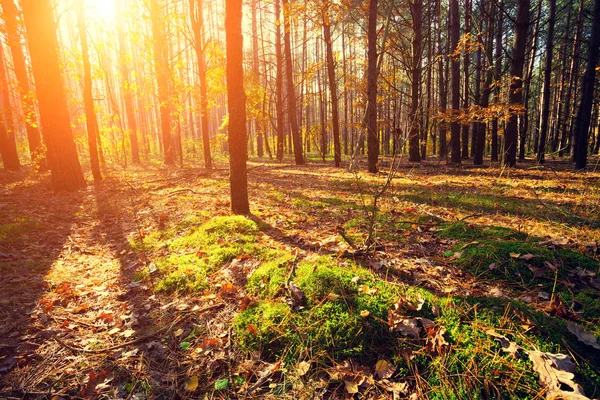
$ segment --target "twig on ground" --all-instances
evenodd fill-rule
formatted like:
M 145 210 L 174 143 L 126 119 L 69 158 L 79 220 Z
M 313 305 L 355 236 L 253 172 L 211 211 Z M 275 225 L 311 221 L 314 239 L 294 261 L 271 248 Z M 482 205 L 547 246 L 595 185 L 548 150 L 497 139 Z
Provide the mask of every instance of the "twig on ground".
M 57 337 L 54 338 L 60 345 L 73 352 L 78 353 L 99 354 L 116 350 L 148 340 L 158 335 L 169 331 L 186 316 L 181 316 L 177 318 L 170 324 L 151 333 L 124 343 L 102 349 L 91 350 L 74 347 L 69 345 Z M 224 306 L 224 303 L 221 303 L 209 306 L 193 312 L 200 313 L 216 309 Z

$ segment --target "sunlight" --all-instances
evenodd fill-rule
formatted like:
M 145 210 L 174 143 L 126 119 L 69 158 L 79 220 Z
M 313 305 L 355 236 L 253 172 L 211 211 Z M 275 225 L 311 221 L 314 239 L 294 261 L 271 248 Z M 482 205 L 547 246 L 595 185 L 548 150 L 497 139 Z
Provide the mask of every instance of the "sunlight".
M 116 8 L 114 0 L 85 0 L 86 10 L 86 17 L 92 19 L 105 22 L 114 22 L 116 18 Z

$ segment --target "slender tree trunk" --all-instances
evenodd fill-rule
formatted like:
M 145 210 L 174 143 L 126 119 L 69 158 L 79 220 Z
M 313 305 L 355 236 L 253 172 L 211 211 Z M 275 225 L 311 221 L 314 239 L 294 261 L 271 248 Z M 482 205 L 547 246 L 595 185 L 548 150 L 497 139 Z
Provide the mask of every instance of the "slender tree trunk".
M 242 7 L 242 0 L 226 0 L 226 7 L 226 67 L 227 93 L 229 116 L 229 123 L 228 138 L 230 158 L 230 175 L 231 209 L 234 214 L 250 214 L 247 185 L 247 172 L 246 167 L 247 149 L 246 126 L 246 98 L 242 76 L 244 76 L 243 65 Z
M 587 66 L 582 80 L 580 100 L 575 122 L 575 160 L 577 169 L 584 169 L 587 163 L 588 143 L 588 136 L 591 119 L 591 114 L 593 103 L 595 80 L 596 63 L 598 58 L 598 53 L 600 45 L 600 0 L 594 0 L 594 7 L 592 25 L 592 31 L 587 54 Z
M 7 71 L 5 65 L 5 58 L 3 44 L 0 42 L 0 118 L 0 153 L 5 169 L 15 171 L 20 170 L 20 163 L 17 150 L 16 143 L 12 109 L 10 102 Z
M 409 143 L 409 161 L 414 162 L 421 162 L 420 151 L 420 142 L 419 127 L 420 115 L 419 108 L 421 77 L 422 37 L 422 4 L 420 0 L 410 2 L 410 6 L 412 18 L 412 27 L 413 31 L 412 42 L 411 89 L 411 107 L 409 117 L 410 124 Z
M 545 62 L 542 101 L 540 125 L 540 140 L 537 155 L 537 159 L 538 163 L 544 163 L 544 158 L 546 145 L 546 141 L 548 133 L 548 123 L 550 111 L 550 82 L 552 70 L 552 64 L 554 41 L 554 31 L 556 7 L 556 0 L 549 0 L 549 6 L 548 35 L 546 49 L 546 57 Z
M 328 79 L 331 99 L 332 111 L 332 121 L 334 145 L 334 163 L 336 167 L 340 167 L 341 163 L 341 152 L 340 137 L 339 120 L 338 103 L 337 82 L 335 74 L 335 67 L 333 55 L 331 31 L 330 21 L 331 17 L 329 8 L 325 4 L 322 17 L 324 39 L 326 47 L 326 52 L 328 75 Z
M 82 56 L 84 76 L 84 101 L 86 117 L 86 121 L 90 158 L 90 163 L 94 181 L 98 182 L 102 180 L 102 176 L 100 170 L 99 160 L 97 148 L 98 125 L 94 105 L 92 89 L 92 83 L 91 68 L 89 59 L 85 19 L 84 0 L 79 0 L 77 16 L 82 52 Z
M 202 139 L 203 147 L 204 165 L 206 169 L 213 169 L 210 145 L 209 128 L 208 103 L 207 94 L 205 48 L 206 42 L 204 26 L 204 14 L 203 16 L 204 7 L 203 0 L 189 0 L 191 24 L 194 37 L 194 48 L 198 62 L 198 70 L 200 86 L 200 103 L 201 125 Z
M 502 42 L 504 25 L 503 20 L 502 0 L 500 0 L 496 7 L 498 18 L 498 25 L 496 31 L 495 46 L 494 61 L 495 59 L 494 72 L 494 82 L 495 80 L 494 90 L 495 104 L 500 104 L 500 82 L 502 66 Z M 491 148 L 491 161 L 498 161 L 499 148 L 498 133 L 498 118 L 493 118 L 492 121 Z
M 368 155 L 368 171 L 375 174 L 378 170 L 377 166 L 379 150 L 379 145 L 377 135 L 377 106 L 376 102 L 377 98 L 377 10 L 377 0 L 369 0 L 369 7 L 367 37 L 368 46 L 367 55 L 367 101 L 366 124 Z
M 451 89 L 452 114 L 451 131 L 451 162 L 457 164 L 461 163 L 460 125 L 456 119 L 460 110 L 460 69 L 459 60 L 454 56 L 451 61 L 452 84 Z M 454 52 L 457 47 L 459 39 L 460 20 L 459 19 L 458 0 L 450 0 L 450 21 L 449 26 L 450 48 L 450 52 Z
M 121 8 L 123 4 L 122 0 L 114 0 L 117 13 L 117 30 L 119 49 L 119 66 L 123 81 L 123 86 L 125 109 L 127 120 L 132 157 L 132 162 L 139 165 L 140 161 L 138 138 L 138 130 L 136 117 L 133 105 L 133 93 L 132 84 L 130 80 L 130 73 L 127 58 L 127 51 L 125 39 L 124 28 L 123 11 Z
M 276 157 L 278 161 L 282 161 L 284 154 L 284 129 L 283 92 L 283 61 L 281 47 L 281 28 L 280 19 L 281 15 L 280 4 L 280 0 L 274 0 L 276 26 L 275 33 L 276 37 L 275 40 L 276 62 L 276 108 L 277 130 L 277 146 Z
M 470 56 L 471 58 L 470 52 L 466 51 L 463 60 L 463 73 L 464 77 L 463 84 L 463 108 L 464 112 L 467 112 L 469 105 L 469 78 Z M 462 125 L 461 143 L 462 147 L 461 151 L 462 155 L 462 159 L 469 159 L 469 125 L 467 124 Z M 470 34 L 471 26 L 470 28 L 471 14 L 471 4 L 470 0 L 465 0 L 465 34 Z
M 522 106 L 523 102 L 522 83 L 525 58 L 525 52 L 529 22 L 530 0 L 518 0 L 515 32 L 510 73 L 512 78 L 510 86 L 509 100 L 510 106 Z M 514 112 L 510 117 L 505 129 L 504 152 L 503 163 L 507 166 L 512 167 L 516 165 L 517 140 L 518 126 L 518 115 Z
M 252 70 L 257 85 L 260 81 L 259 58 L 258 33 L 257 12 L 257 4 L 259 0 L 251 0 L 252 30 Z M 262 133 L 263 129 L 261 120 L 264 118 L 264 114 L 259 117 L 258 116 L 254 118 L 254 127 L 256 136 L 257 154 L 260 159 L 264 154 L 263 137 Z
M 480 105 L 483 110 L 488 109 L 491 91 L 491 87 L 494 75 L 494 70 L 492 69 L 493 55 L 493 43 L 495 15 L 496 8 L 493 1 L 489 1 L 490 7 L 489 5 L 487 24 L 487 37 L 485 47 L 485 58 L 487 61 L 487 65 L 481 98 L 480 101 Z M 487 127 L 486 122 L 477 122 L 478 126 L 477 134 L 477 138 L 475 142 L 474 165 L 482 165 L 485 148 L 486 131 Z M 486 2 L 482 2 L 482 9 L 483 9 Z
M 21 35 L 19 31 L 19 24 L 17 17 L 19 13 L 15 5 L 14 0 L 0 0 L 2 7 L 6 30 L 8 38 L 8 44 L 10 48 L 13 62 L 14 71 L 19 87 L 19 93 L 25 116 L 27 137 L 29 146 L 31 159 L 38 168 L 42 169 L 46 169 L 46 164 L 41 137 L 37 123 L 37 116 L 35 110 L 35 95 L 30 88 Z
M 447 157 L 447 144 L 446 140 L 447 132 L 446 110 L 447 106 L 447 81 L 445 72 L 446 66 L 443 60 L 447 60 L 442 43 L 442 37 L 441 33 L 442 29 L 441 18 L 441 0 L 437 0 L 436 5 L 438 8 L 438 73 L 439 99 L 439 103 L 440 113 L 443 117 L 439 121 L 439 151 L 440 159 Z
M 161 8 L 162 0 L 150 0 L 150 14 L 151 18 L 152 32 L 154 39 L 154 60 L 157 79 L 159 105 L 164 159 L 164 163 L 168 165 L 175 165 L 175 157 L 171 134 L 171 109 L 169 96 L 170 88 L 170 79 L 169 66 L 166 43 L 166 34 L 164 26 L 164 16 Z
M 288 114 L 292 137 L 294 155 L 296 165 L 304 165 L 304 160 L 302 148 L 302 140 L 298 125 L 296 98 L 293 75 L 293 62 L 292 57 L 290 35 L 291 27 L 288 14 L 286 11 L 288 0 L 282 0 L 284 11 L 284 47 L 286 68 L 287 98 L 288 110 Z
M 35 82 L 42 127 L 47 148 L 47 157 L 52 174 L 52 183 L 54 188 L 58 190 L 73 190 L 84 187 L 86 183 L 82 173 L 70 124 L 70 117 L 60 69 L 59 52 L 56 25 L 51 0 L 21 0 L 24 22 L 26 27 L 32 68 Z

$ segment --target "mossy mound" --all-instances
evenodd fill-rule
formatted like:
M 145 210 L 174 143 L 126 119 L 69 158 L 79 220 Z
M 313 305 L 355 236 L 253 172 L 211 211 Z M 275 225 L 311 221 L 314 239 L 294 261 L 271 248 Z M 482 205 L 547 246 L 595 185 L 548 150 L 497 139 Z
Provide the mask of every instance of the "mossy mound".
M 247 288 L 249 292 L 261 296 L 261 300 L 254 306 L 247 309 L 236 317 L 235 324 L 241 348 L 245 350 L 259 350 L 270 360 L 281 358 L 299 359 L 307 355 L 326 358 L 341 359 L 360 356 L 364 360 L 376 360 L 378 349 L 393 344 L 395 336 L 391 334 L 387 325 L 387 314 L 401 294 L 400 288 L 380 281 L 368 271 L 350 262 L 341 263 L 330 257 L 321 257 L 316 259 L 299 263 L 292 276 L 290 262 L 274 262 L 266 264 L 257 270 L 249 280 Z M 302 290 L 306 298 L 305 308 L 295 311 L 287 302 L 286 281 L 288 277 Z
M 208 276 L 237 257 L 255 257 L 262 259 L 282 255 L 278 251 L 261 247 L 256 240 L 260 230 L 255 222 L 242 216 L 220 216 L 211 219 L 196 227 L 188 227 L 186 231 L 172 240 L 154 246 L 166 250 L 169 254 L 155 259 L 155 264 L 161 277 L 156 286 L 157 290 L 167 291 L 182 290 L 192 291 L 205 289 L 209 288 Z

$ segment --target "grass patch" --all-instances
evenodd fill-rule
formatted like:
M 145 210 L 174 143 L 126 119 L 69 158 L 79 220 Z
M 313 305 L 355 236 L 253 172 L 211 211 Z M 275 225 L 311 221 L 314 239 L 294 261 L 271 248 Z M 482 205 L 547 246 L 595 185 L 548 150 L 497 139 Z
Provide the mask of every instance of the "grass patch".
M 28 218 L 24 216 L 14 216 L 11 221 L 0 225 L 0 244 L 7 245 L 14 243 L 25 235 L 39 227 L 39 223 L 36 221 Z

